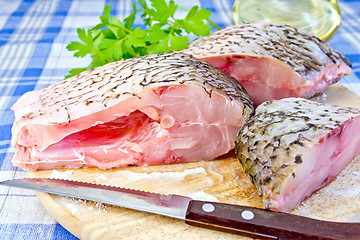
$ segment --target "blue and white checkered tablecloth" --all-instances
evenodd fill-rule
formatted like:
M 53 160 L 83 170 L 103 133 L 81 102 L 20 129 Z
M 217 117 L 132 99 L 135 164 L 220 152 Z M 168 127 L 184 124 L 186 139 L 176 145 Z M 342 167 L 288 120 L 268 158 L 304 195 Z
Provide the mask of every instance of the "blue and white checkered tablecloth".
M 4 0 L 0 0 L 0 180 L 25 177 L 25 171 L 12 166 L 11 161 L 14 151 L 10 146 L 11 128 L 14 118 L 13 114 L 10 108 L 21 95 L 28 91 L 41 88 L 62 80 L 71 68 L 88 66 L 90 58 L 78 59 L 73 57 L 73 52 L 66 51 L 65 46 L 77 38 L 76 28 L 89 28 L 96 25 L 105 5 L 112 4 L 112 14 L 122 19 L 128 15 L 132 9 L 132 0 Z M 32 191 L 4 187 L 0 187 L 0 239 L 77 239 L 55 221 L 43 208 Z M 349 0 L 339 2 L 343 14 L 341 27 L 334 37 L 330 41 L 331 46 L 345 54 L 353 64 L 353 74 L 342 79 L 342 83 L 360 96 L 360 1 Z M 212 20 L 221 27 L 232 25 L 231 16 L 233 0 L 176 0 L 181 7 L 190 8 L 196 4 L 213 11 Z

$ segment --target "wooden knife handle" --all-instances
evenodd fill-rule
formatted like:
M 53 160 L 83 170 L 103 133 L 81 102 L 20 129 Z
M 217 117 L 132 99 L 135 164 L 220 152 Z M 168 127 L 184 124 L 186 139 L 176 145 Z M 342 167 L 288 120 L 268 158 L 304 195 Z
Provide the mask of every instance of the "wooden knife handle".
M 192 225 L 206 227 L 229 232 L 246 235 L 259 238 L 268 239 L 282 239 L 286 240 L 309 239 L 344 240 L 360 240 L 360 223 L 351 223 L 323 221 L 280 212 L 274 212 L 267 210 L 256 208 L 229 204 L 192 200 L 189 205 L 186 216 L 186 223 Z

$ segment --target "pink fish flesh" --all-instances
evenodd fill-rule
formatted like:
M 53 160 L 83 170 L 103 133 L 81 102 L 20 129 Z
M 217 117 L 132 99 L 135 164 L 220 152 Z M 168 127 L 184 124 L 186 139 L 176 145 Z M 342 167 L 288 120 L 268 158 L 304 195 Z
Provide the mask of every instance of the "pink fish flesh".
M 289 97 L 302 97 L 309 98 L 324 91 L 329 85 L 335 83 L 342 77 L 351 73 L 350 62 L 344 55 L 333 49 L 326 43 L 314 36 L 290 26 L 271 23 L 263 23 L 259 22 L 228 27 L 224 29 L 217 31 L 210 35 L 191 42 L 189 48 L 182 51 L 208 62 L 218 67 L 237 79 L 245 88 L 256 106 L 267 100 L 278 99 Z
M 150 165 L 213 159 L 233 149 L 237 133 L 253 111 L 253 105 L 246 92 L 238 82 L 226 73 L 205 62 L 181 53 L 150 55 L 112 63 L 87 71 L 46 88 L 26 93 L 14 105 L 15 120 L 12 131 L 12 143 L 17 149 L 12 164 L 30 170 L 43 169 L 91 167 L 107 169 L 133 165 Z

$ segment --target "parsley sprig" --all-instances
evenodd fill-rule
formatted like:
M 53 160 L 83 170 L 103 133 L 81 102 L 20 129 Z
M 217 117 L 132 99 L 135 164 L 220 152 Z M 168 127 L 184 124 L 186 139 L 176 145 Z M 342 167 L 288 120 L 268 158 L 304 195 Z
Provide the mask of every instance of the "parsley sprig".
M 101 22 L 91 29 L 77 29 L 78 36 L 81 42 L 71 42 L 66 48 L 70 51 L 75 51 L 74 57 L 83 57 L 89 54 L 92 59 L 91 63 L 86 68 L 77 68 L 70 70 L 69 74 L 66 78 L 73 76 L 88 69 L 98 67 L 110 62 L 146 55 L 151 53 L 168 52 L 175 50 L 181 50 L 188 47 L 189 38 L 186 34 L 192 33 L 198 37 L 209 35 L 212 27 L 220 28 L 209 19 L 211 11 L 195 6 L 188 10 L 180 7 L 172 0 L 167 4 L 165 0 L 150 0 L 151 6 L 148 5 L 145 0 L 136 0 L 133 6 L 133 12 L 122 21 L 115 17 L 110 15 L 111 5 L 105 7 L 103 13 L 100 17 Z M 133 27 L 138 11 L 146 28 L 144 29 Z M 177 9 L 189 11 L 184 19 L 178 19 L 174 17 Z

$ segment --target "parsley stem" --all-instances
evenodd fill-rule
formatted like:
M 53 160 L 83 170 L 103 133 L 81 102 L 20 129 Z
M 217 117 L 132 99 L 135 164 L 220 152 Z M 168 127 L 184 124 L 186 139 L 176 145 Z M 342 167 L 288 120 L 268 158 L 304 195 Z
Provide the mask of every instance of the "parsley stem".
M 189 12 L 189 10 L 185 8 L 181 7 L 178 6 L 178 9 L 183 10 Z
M 218 30 L 222 29 L 221 28 L 211 20 L 208 18 L 207 21 Z
M 93 38 L 93 41 L 95 41 L 101 34 L 100 30 Z

